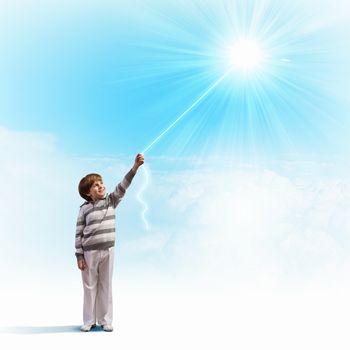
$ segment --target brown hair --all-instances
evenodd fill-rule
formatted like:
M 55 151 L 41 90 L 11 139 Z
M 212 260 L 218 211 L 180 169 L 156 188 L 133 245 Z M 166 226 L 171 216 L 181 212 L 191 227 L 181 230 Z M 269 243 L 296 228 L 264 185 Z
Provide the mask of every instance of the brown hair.
M 81 197 L 88 201 L 92 201 L 91 200 L 90 196 L 87 195 L 95 181 L 102 181 L 102 176 L 98 174 L 93 173 L 87 175 L 83 178 L 80 180 L 78 188 L 79 193 Z

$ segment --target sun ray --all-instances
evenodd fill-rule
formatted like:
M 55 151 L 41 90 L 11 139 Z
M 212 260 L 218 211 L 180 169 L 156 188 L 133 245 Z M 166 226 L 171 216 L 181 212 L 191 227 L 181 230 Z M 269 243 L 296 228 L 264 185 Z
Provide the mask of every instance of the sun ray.
M 155 154 L 164 153 L 180 155 L 191 153 L 203 154 L 204 149 L 213 153 L 240 151 L 245 157 L 251 154 L 281 152 L 294 154 L 305 147 L 322 148 L 322 140 L 335 116 L 332 109 L 335 105 L 334 98 L 322 82 L 341 71 L 335 64 L 333 48 L 340 44 L 330 35 L 329 22 L 323 31 L 322 23 L 309 29 L 310 13 L 298 2 L 287 1 L 282 3 L 273 0 L 249 1 L 181 1 L 175 3 L 157 4 L 156 8 L 149 2 L 144 23 L 145 40 L 134 45 L 140 50 L 142 61 L 126 70 L 122 86 L 130 82 L 126 89 L 147 90 L 148 96 L 156 96 L 140 102 L 141 114 L 147 114 L 148 109 L 153 112 L 152 126 L 146 136 L 157 134 L 157 130 L 169 132 L 166 138 L 162 136 L 155 143 L 160 145 L 151 149 Z M 194 108 L 187 109 L 211 84 L 228 71 L 233 65 L 236 69 L 231 70 L 230 77 L 217 86 Z M 229 58 L 228 49 L 243 41 L 244 45 L 235 49 L 237 54 L 248 47 L 247 52 L 237 60 Z M 185 111 L 186 117 L 179 128 L 167 129 Z

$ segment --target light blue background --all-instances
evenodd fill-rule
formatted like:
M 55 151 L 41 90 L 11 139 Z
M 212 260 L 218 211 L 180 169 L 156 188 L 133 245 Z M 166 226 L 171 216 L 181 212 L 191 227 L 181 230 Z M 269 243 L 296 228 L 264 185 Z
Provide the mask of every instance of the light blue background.
M 150 173 L 150 183 L 143 195 L 149 206 L 147 214 L 151 229 L 146 231 L 141 218 L 142 205 L 135 198 L 144 181 L 144 171 L 140 171 L 118 211 L 117 267 L 120 278 L 126 280 L 145 279 L 144 283 L 172 283 L 184 279 L 187 285 L 211 284 L 210 277 L 215 277 L 221 287 L 248 281 L 283 281 L 287 284 L 319 278 L 324 273 L 340 277 L 347 272 L 349 193 L 348 171 L 349 139 L 349 11 L 345 1 L 132 1 L 57 1 L 43 2 L 33 1 L 4 1 L 0 6 L 0 123 L 3 200 L 1 206 L 1 239 L 6 251 L 2 271 L 10 276 L 13 271 L 48 279 L 77 278 L 74 256 L 74 225 L 81 201 L 76 192 L 77 182 L 88 172 L 102 172 L 110 191 L 133 164 L 134 156 L 148 145 L 226 71 L 228 63 L 223 54 L 226 47 L 242 36 L 256 38 L 266 50 L 268 56 L 256 73 L 246 78 L 235 70 L 146 153 L 146 160 Z

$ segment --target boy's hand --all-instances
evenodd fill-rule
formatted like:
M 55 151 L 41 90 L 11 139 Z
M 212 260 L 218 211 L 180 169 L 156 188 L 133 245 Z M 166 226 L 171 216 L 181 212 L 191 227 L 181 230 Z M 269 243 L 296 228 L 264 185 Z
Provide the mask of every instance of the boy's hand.
M 133 168 L 134 171 L 136 172 L 139 167 L 143 164 L 144 164 L 144 158 L 143 154 L 139 154 L 141 153 L 137 154 Z
M 78 263 L 78 268 L 83 271 L 87 266 L 87 265 L 84 259 L 79 259 L 77 263 Z

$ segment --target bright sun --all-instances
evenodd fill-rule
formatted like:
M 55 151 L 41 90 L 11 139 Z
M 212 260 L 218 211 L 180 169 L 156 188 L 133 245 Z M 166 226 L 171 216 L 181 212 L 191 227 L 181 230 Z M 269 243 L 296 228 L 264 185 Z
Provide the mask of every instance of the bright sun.
M 246 72 L 250 71 L 258 67 L 261 62 L 263 58 L 263 52 L 261 48 L 257 42 L 253 40 L 249 39 L 240 39 L 230 48 L 230 62 L 233 67 L 239 70 Z

